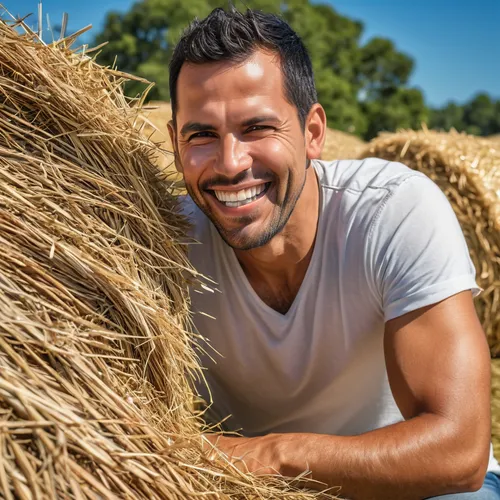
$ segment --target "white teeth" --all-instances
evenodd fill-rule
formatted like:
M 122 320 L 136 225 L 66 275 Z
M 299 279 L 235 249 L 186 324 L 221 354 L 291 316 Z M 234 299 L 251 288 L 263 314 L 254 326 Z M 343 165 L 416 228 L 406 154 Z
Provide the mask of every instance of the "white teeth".
M 238 191 L 230 191 L 214 190 L 215 195 L 219 201 L 223 202 L 226 206 L 233 207 L 241 206 L 251 202 L 260 194 L 265 190 L 267 184 L 263 184 Z

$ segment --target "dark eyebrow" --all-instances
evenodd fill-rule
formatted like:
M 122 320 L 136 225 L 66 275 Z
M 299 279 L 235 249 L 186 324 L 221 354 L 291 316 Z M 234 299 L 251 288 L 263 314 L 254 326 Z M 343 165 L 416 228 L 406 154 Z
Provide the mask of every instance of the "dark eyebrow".
M 191 132 L 212 131 L 216 130 L 214 126 L 210 124 L 206 124 L 197 122 L 187 122 L 182 128 L 180 132 L 181 135 L 184 136 Z
M 196 132 L 209 131 L 215 131 L 217 128 L 210 124 L 197 122 L 187 122 L 182 128 L 180 132 L 181 136 L 184 136 L 190 133 Z M 279 120 L 276 116 L 272 115 L 259 115 L 251 118 L 243 122 L 241 126 L 248 127 L 259 123 L 266 122 L 279 122 Z
M 267 122 L 279 122 L 279 118 L 273 115 L 261 115 L 249 119 L 242 123 L 243 126 L 247 127 L 258 124 L 258 123 Z

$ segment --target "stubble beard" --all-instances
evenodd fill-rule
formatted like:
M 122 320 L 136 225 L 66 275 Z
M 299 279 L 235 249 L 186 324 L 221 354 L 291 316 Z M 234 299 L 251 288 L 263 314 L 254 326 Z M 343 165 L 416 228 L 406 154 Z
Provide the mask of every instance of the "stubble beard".
M 263 231 L 258 233 L 255 237 L 243 236 L 241 234 L 243 227 L 255 222 L 254 218 L 250 216 L 241 217 L 237 219 L 239 227 L 233 230 L 226 230 L 214 214 L 210 207 L 203 199 L 201 195 L 197 196 L 193 189 L 186 182 L 186 188 L 189 194 L 195 203 L 200 209 L 209 219 L 215 227 L 223 240 L 226 244 L 235 250 L 251 250 L 263 246 L 283 230 L 291 216 L 300 197 L 305 185 L 307 175 L 305 175 L 302 183 L 295 193 L 291 193 L 291 187 L 293 184 L 294 176 L 292 173 L 288 178 L 284 199 L 281 203 L 277 203 L 277 212 L 271 221 Z

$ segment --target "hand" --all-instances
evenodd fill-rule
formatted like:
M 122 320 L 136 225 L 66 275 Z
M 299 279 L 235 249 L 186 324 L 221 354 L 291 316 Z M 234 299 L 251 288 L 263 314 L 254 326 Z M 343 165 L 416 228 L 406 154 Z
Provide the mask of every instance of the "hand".
M 266 436 L 250 438 L 240 437 L 230 437 L 213 434 L 205 434 L 203 437 L 203 449 L 216 452 L 219 451 L 238 469 L 243 472 L 249 472 L 258 475 L 278 475 L 282 474 L 282 466 L 280 458 L 280 445 L 279 435 L 271 434 Z
M 203 450 L 208 451 L 208 457 L 212 460 L 219 454 L 241 472 L 259 475 L 278 475 L 290 479 L 294 479 L 295 485 L 318 490 L 323 492 L 327 491 L 328 485 L 313 478 L 306 459 L 307 454 L 304 454 L 304 441 L 314 441 L 314 436 L 289 433 L 283 434 L 271 434 L 264 436 L 251 438 L 222 436 L 217 434 L 203 434 L 202 439 Z

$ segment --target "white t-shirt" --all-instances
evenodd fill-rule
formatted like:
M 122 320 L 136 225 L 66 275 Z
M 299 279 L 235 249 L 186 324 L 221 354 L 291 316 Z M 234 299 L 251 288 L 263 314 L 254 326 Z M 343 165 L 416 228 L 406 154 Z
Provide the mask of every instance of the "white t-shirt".
M 356 435 L 404 420 L 389 387 L 384 358 L 383 337 L 385 322 L 416 309 L 435 303 L 464 290 L 479 291 L 466 243 L 454 212 L 441 190 L 426 176 L 399 163 L 371 158 L 364 160 L 326 162 L 312 161 L 318 177 L 320 192 L 319 223 L 313 255 L 298 294 L 286 315 L 275 311 L 261 300 L 250 285 L 232 249 L 224 243 L 215 228 L 189 197 L 184 200 L 182 210 L 193 222 L 193 237 L 201 243 L 190 246 L 189 258 L 197 270 L 214 281 L 213 292 L 199 286 L 191 290 L 194 326 L 212 347 L 203 346 L 200 355 L 211 396 L 202 382 L 198 389 L 208 401 L 213 400 L 212 411 L 221 418 L 231 415 L 224 425 L 249 437 L 275 432 L 307 432 L 341 435 Z M 488 470 L 500 470 L 492 454 Z

